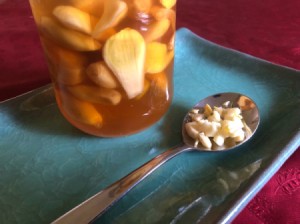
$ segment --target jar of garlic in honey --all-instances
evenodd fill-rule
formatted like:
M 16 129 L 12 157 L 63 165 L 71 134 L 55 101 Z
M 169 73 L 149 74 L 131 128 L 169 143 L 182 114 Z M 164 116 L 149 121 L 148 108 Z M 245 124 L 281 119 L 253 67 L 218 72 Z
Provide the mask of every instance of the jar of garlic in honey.
M 59 108 L 66 119 L 77 128 L 92 135 L 108 137 L 121 136 L 135 133 L 142 130 L 158 121 L 166 112 L 170 105 L 173 93 L 173 76 L 176 0 L 43 0 L 30 0 L 32 10 L 38 29 L 42 45 L 45 53 Z

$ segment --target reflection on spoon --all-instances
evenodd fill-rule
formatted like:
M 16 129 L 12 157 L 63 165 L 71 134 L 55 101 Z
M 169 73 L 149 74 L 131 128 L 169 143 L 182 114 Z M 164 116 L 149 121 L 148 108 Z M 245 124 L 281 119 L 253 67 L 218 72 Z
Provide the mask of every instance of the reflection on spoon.
M 170 159 L 183 152 L 194 150 L 210 152 L 223 152 L 235 148 L 249 140 L 250 138 L 255 132 L 259 123 L 259 115 L 257 106 L 251 99 L 238 93 L 221 93 L 206 98 L 197 103 L 193 108 L 202 108 L 207 104 L 214 106 L 221 106 L 224 102 L 229 101 L 233 104 L 234 107 L 240 107 L 244 121 L 251 130 L 251 136 L 248 136 L 245 140 L 234 146 L 225 150 L 217 151 L 208 151 L 204 148 L 200 146 L 195 148 L 193 139 L 186 134 L 185 125 L 188 119 L 188 112 L 183 121 L 182 130 L 183 143 L 184 144 L 168 150 L 154 158 L 123 178 L 109 186 L 100 192 L 85 201 L 62 216 L 53 222 L 57 224 L 66 223 L 88 223 L 93 221 L 135 186 L 161 165 Z

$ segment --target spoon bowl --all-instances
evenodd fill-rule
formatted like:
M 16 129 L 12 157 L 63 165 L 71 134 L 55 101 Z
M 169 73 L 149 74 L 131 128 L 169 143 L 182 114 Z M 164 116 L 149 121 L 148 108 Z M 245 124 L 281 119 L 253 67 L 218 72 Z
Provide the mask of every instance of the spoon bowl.
M 93 222 L 95 220 L 116 202 L 120 199 L 135 186 L 156 169 L 169 160 L 177 155 L 184 152 L 193 150 L 211 152 L 222 152 L 230 150 L 238 146 L 243 144 L 251 138 L 257 129 L 259 122 L 259 113 L 255 102 L 246 96 L 238 93 L 220 93 L 206 98 L 197 103 L 192 109 L 197 109 L 202 110 L 206 104 L 213 106 L 222 106 L 225 102 L 229 101 L 233 107 L 239 107 L 241 110 L 241 114 L 247 126 L 245 133 L 245 139 L 241 142 L 237 144 L 220 146 L 213 145 L 212 150 L 208 150 L 201 146 L 195 147 L 194 143 L 195 141 L 186 133 L 185 124 L 190 121 L 189 113 L 183 118 L 182 132 L 183 144 L 167 150 L 135 170 L 126 176 L 109 186 L 60 217 L 51 223 L 61 224 L 72 223 L 84 224 Z
M 229 92 L 227 93 L 221 93 L 210 96 L 198 102 L 192 109 L 197 109 L 202 112 L 206 104 L 218 107 L 222 107 L 225 102 L 230 102 L 231 106 L 234 107 L 240 108 L 243 119 L 248 128 L 245 131 L 245 139 L 242 141 L 235 144 L 224 144 L 223 146 L 219 146 L 213 143 L 212 149 L 210 150 L 200 145 L 198 145 L 196 149 L 200 151 L 218 152 L 222 152 L 224 150 L 228 151 L 237 147 L 243 144 L 249 140 L 253 135 L 256 131 L 260 121 L 259 113 L 258 108 L 256 104 L 253 100 L 246 96 L 238 93 Z M 182 130 L 182 135 L 183 141 L 187 146 L 195 148 L 195 140 L 188 135 L 186 129 L 184 128 L 185 124 L 190 121 L 188 112 L 183 119 Z

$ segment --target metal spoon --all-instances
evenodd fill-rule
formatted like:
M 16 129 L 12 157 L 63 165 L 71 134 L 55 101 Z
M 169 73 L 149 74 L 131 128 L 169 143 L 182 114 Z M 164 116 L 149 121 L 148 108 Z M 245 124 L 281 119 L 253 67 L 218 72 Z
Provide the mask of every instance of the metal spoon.
M 259 122 L 259 114 L 257 106 L 251 99 L 244 95 L 237 93 L 220 93 L 206 98 L 197 103 L 193 108 L 198 109 L 202 109 L 207 103 L 211 106 L 222 106 L 224 102 L 229 101 L 233 107 L 239 107 L 241 110 L 243 118 L 249 129 L 246 133 L 246 137 L 245 140 L 234 146 L 215 147 L 210 151 L 209 151 L 203 147 L 199 146 L 195 148 L 193 139 L 187 135 L 184 124 L 189 121 L 189 114 L 186 115 L 183 121 L 182 129 L 183 145 L 172 148 L 157 156 L 151 160 L 124 177 L 85 201 L 62 216 L 52 223 L 60 224 L 79 223 L 85 224 L 93 221 L 110 207 L 141 181 L 161 165 L 170 159 L 183 152 L 194 150 L 210 152 L 222 152 L 230 150 L 248 141 L 257 129 Z

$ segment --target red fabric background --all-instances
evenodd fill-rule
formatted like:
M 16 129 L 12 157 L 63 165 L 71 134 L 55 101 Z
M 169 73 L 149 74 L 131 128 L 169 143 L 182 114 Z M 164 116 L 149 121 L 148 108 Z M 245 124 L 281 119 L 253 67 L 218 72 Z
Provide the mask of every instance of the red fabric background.
M 279 0 L 191 0 L 178 0 L 177 27 L 186 27 L 201 36 L 216 43 L 289 67 L 300 69 L 300 1 L 296 0 L 285 1 Z M 46 65 L 43 56 L 28 1 L 24 0 L 0 0 L 0 101 L 4 100 L 41 86 L 50 82 Z M 232 223 L 236 224 L 258 224 L 262 223 L 283 224 L 300 223 L 300 152 L 298 149 L 294 154 L 258 194 L 246 207 Z

